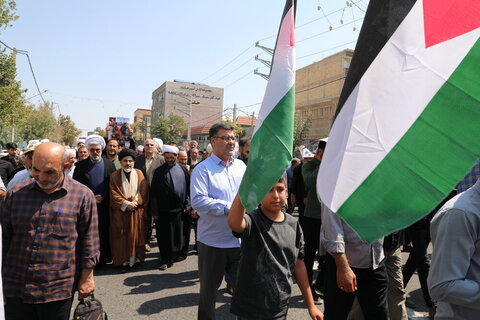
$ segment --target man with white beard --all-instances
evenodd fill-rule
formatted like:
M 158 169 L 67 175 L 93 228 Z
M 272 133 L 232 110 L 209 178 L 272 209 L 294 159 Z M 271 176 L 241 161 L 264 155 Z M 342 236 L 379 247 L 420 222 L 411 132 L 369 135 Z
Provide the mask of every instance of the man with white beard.
M 109 238 L 109 182 L 110 174 L 116 170 L 112 161 L 101 158 L 102 151 L 105 147 L 105 142 L 104 138 L 98 135 L 91 135 L 86 138 L 85 145 L 89 152 L 89 157 L 76 163 L 76 167 L 73 175 L 73 179 L 77 180 L 91 189 L 95 196 L 98 212 L 98 225 L 100 240 L 100 261 L 99 266 L 111 261 Z
M 146 208 L 148 203 L 148 181 L 143 175 L 141 170 L 133 168 L 134 166 L 136 155 L 134 151 L 130 149 L 123 149 L 118 155 L 122 168 L 114 172 L 110 177 L 110 240 L 113 262 L 113 266 L 120 268 L 120 272 L 124 273 L 135 265 L 143 262 L 145 258 L 145 238 L 147 218 Z
M 68 158 L 66 163 L 65 164 L 65 175 L 70 176 L 68 177 L 73 177 L 73 173 L 75 169 L 76 155 L 76 150 L 74 149 L 66 149 L 66 151 L 68 154 Z

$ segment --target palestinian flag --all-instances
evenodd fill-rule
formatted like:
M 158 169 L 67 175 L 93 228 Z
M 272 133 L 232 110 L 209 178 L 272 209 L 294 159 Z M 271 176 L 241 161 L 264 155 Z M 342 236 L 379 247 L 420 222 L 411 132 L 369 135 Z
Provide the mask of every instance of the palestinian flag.
M 296 0 L 287 0 L 283 14 L 274 51 L 270 75 L 250 146 L 248 165 L 240 186 L 239 193 L 242 204 L 249 211 L 255 209 L 283 173 L 288 166 L 292 158 L 295 94 L 295 42 L 294 35 Z
M 449 193 L 480 157 L 480 0 L 371 0 L 367 12 L 347 78 L 341 96 L 336 118 L 330 133 L 328 143 L 318 175 L 317 189 L 323 202 L 346 221 L 363 240 L 372 241 L 411 224 L 427 214 Z

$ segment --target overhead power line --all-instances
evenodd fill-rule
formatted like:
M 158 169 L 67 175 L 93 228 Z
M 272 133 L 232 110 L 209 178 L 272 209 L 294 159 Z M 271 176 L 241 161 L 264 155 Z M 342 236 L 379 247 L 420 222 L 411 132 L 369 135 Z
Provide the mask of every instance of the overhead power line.
M 224 69 L 235 61 L 244 54 L 250 49 L 256 45 L 254 44 L 250 45 L 240 53 L 231 60 L 221 67 L 206 77 L 199 82 L 203 82 Z M 324 19 L 328 19 L 328 17 L 345 9 L 342 8 L 323 15 L 322 17 L 318 18 L 312 20 L 302 24 L 295 27 L 295 29 L 298 29 L 315 22 Z M 296 42 L 298 43 L 316 37 L 325 33 L 323 32 L 321 33 L 302 40 Z M 257 41 L 257 42 L 261 42 L 277 36 L 277 34 L 272 35 Z M 351 2 L 358 7 L 356 3 L 360 3 L 363 1 L 362 0 Z M 226 76 L 222 76 L 222 78 L 215 81 L 214 83 L 218 82 Z M 239 67 L 228 74 L 228 75 L 241 68 Z M 240 78 L 229 85 L 233 85 L 237 81 L 241 80 Z M 242 66 L 246 64 L 245 62 Z M 334 29 L 341 28 L 339 27 Z M 357 19 L 355 22 L 359 20 Z
M 296 44 L 306 41 L 319 36 L 329 33 L 335 30 L 337 30 L 351 24 L 353 24 L 358 21 L 362 20 L 365 17 L 362 17 L 355 20 L 353 20 L 347 23 L 345 23 L 331 30 L 324 31 L 314 35 L 308 37 L 300 40 L 296 41 Z
M 249 58 L 249 59 L 236 68 L 220 78 L 210 84 L 212 85 L 227 77 L 228 76 L 238 70 L 245 65 L 250 62 L 255 61 L 251 58 Z
M 353 41 L 336 46 L 330 48 L 317 52 L 306 55 L 299 57 L 297 57 L 297 60 L 305 58 L 311 56 L 326 52 L 331 51 L 331 50 L 346 46 L 347 45 L 352 44 L 356 42 L 356 41 L 357 40 Z
M 223 66 L 211 74 L 200 81 L 200 82 L 204 82 L 207 79 L 216 74 L 232 63 L 254 46 L 255 45 L 250 45 L 243 51 L 234 58 L 228 62 Z
M 15 53 L 17 53 L 25 55 L 27 58 L 28 62 L 34 81 L 35 85 L 40 96 L 44 104 L 46 103 L 45 99 L 44 99 L 41 91 L 38 84 L 33 68 L 30 57 L 29 56 L 28 51 L 23 50 L 19 50 L 11 47 L 6 44 L 2 41 L 0 39 L 0 43 Z

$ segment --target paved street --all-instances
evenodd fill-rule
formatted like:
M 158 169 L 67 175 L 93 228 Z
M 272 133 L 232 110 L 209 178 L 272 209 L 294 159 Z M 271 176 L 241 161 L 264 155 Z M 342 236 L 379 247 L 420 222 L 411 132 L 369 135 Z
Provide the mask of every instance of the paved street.
M 110 320 L 143 319 L 170 319 L 179 320 L 186 319 L 191 320 L 196 318 L 199 284 L 197 268 L 197 255 L 191 255 L 184 261 L 177 263 L 165 271 L 158 271 L 158 249 L 154 241 L 144 264 L 128 273 L 120 274 L 118 270 L 108 266 L 95 272 L 96 289 L 95 294 L 102 302 Z M 415 274 L 409 284 L 408 289 L 411 293 L 413 300 L 417 306 L 417 310 L 408 310 L 410 319 L 420 320 L 425 319 L 428 314 L 419 287 L 418 278 Z M 304 306 L 303 299 L 297 286 L 295 286 L 291 300 L 288 319 L 309 319 L 308 314 Z M 230 297 L 226 292 L 224 282 L 217 298 L 217 319 L 235 319 L 229 312 Z

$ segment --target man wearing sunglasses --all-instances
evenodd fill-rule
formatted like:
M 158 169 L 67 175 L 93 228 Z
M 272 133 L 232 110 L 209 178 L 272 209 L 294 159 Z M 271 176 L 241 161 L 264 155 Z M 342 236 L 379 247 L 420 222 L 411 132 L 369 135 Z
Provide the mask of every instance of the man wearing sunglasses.
M 100 240 L 100 260 L 99 265 L 103 265 L 112 260 L 111 259 L 109 237 L 109 183 L 110 175 L 116 170 L 112 161 L 102 158 L 102 151 L 105 147 L 106 143 L 104 138 L 98 135 L 91 135 L 86 138 L 85 145 L 89 153 L 89 157 L 76 163 L 76 167 L 73 175 L 73 179 L 77 180 L 91 189 L 95 196 L 98 212 L 98 225 Z

